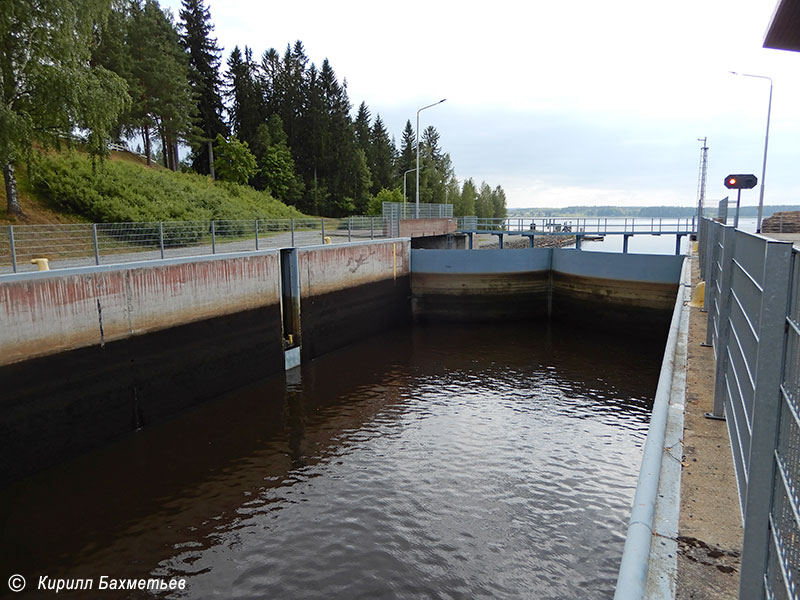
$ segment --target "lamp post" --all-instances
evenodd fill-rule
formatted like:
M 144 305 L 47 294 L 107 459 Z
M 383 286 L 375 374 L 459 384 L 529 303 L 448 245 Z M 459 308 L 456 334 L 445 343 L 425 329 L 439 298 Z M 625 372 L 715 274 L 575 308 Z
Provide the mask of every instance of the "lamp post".
M 741 73 L 730 71 L 731 74 L 768 80 L 770 84 L 766 130 L 764 148 L 764 154 L 762 166 L 762 171 L 757 218 L 756 233 L 761 233 L 761 227 L 763 210 L 765 183 L 765 176 L 767 157 L 769 132 L 771 111 L 771 105 L 773 89 L 773 82 L 770 77 L 758 75 Z
M 423 107 L 417 110 L 416 117 L 416 168 L 417 172 L 416 183 L 416 195 L 415 218 L 419 219 L 419 181 L 420 179 L 419 174 L 420 160 L 419 137 L 419 116 L 421 111 L 422 111 L 442 103 L 447 99 L 443 99 L 435 103 Z
M 403 201 L 405 207 L 406 201 L 406 192 L 407 174 L 418 170 L 417 168 L 406 170 L 403 177 L 404 181 L 403 190 Z

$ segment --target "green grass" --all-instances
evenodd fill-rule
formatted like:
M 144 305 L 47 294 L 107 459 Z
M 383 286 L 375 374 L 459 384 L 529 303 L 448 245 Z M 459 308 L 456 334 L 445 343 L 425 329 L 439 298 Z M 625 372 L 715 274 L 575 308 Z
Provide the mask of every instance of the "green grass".
M 33 193 L 55 209 L 99 223 L 130 222 L 185 221 L 253 219 L 260 218 L 302 218 L 302 213 L 272 198 L 268 193 L 257 191 L 250 187 L 221 182 L 215 182 L 204 176 L 149 168 L 127 161 L 93 161 L 87 154 L 76 151 L 41 154 L 32 162 L 29 172 L 30 185 Z

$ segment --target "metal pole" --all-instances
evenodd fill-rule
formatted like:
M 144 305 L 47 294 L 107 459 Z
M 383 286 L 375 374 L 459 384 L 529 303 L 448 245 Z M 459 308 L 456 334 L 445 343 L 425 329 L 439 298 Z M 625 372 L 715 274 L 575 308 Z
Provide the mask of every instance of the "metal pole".
M 93 246 L 96 266 L 100 264 L 99 255 L 99 250 L 97 232 L 96 224 L 92 222 L 92 228 Z
M 325 241 L 325 231 L 324 218 L 322 218 L 321 221 L 321 228 L 322 242 L 324 245 Z
M 10 249 L 12 264 L 12 268 L 14 273 L 18 272 L 17 271 L 17 266 L 15 246 L 15 242 L 13 230 L 13 226 L 11 224 L 9 227 L 9 237 Z
M 259 249 L 259 223 L 258 219 L 255 219 L 254 232 L 255 230 L 255 250 L 258 251 Z
M 215 235 L 215 222 L 213 219 L 211 222 L 211 232 L 212 250 L 212 254 L 216 254 Z
M 370 239 L 374 241 L 374 216 L 370 216 Z
M 348 242 L 352 242 L 352 236 L 351 229 L 352 217 L 348 217 L 347 225 L 348 229 Z
M 758 210 L 757 217 L 757 224 L 756 233 L 760 233 L 763 210 L 763 206 L 765 185 L 765 176 L 767 157 L 769 132 L 771 112 L 771 105 L 773 89 L 773 80 L 767 76 L 739 73 L 730 70 L 731 74 L 760 79 L 767 79 L 770 83 L 770 87 L 766 128 L 764 150 L 764 154 L 762 166 L 762 172 Z
M 420 159 L 419 136 L 419 118 L 420 112 L 426 109 L 437 105 L 445 101 L 447 99 L 443 99 L 438 102 L 423 107 L 417 110 L 416 117 L 416 168 L 417 172 L 416 181 L 416 195 L 415 218 L 419 219 L 419 184 L 420 176 L 419 178 Z
M 756 233 L 761 233 L 761 227 L 763 210 L 765 187 L 765 175 L 767 159 L 769 133 L 771 110 L 771 106 L 773 87 L 772 79 L 769 79 L 770 83 L 770 88 L 766 132 L 765 137 L 764 154 L 762 166 L 762 173 L 758 209 Z
M 733 225 L 735 229 L 738 228 L 739 216 L 740 207 L 741 189 L 738 189 L 735 217 L 734 218 L 734 223 Z
M 294 247 L 295 245 L 295 222 L 293 217 L 291 220 L 290 218 L 291 236 L 291 246 Z
M 163 222 L 159 222 L 159 244 L 161 259 L 164 259 L 164 243 L 163 226 Z

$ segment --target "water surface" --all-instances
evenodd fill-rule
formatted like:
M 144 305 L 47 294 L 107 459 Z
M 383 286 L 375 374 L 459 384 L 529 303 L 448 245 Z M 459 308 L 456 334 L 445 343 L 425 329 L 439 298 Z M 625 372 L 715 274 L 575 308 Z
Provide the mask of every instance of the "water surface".
M 187 576 L 189 598 L 608 598 L 612 596 L 663 347 L 660 342 L 589 337 L 582 332 L 537 322 L 512 325 L 424 326 L 390 332 L 304 365 L 299 373 L 273 378 L 206 404 L 109 447 L 81 457 L 0 492 L 0 508 L 6 520 L 2 564 L 28 577 Z

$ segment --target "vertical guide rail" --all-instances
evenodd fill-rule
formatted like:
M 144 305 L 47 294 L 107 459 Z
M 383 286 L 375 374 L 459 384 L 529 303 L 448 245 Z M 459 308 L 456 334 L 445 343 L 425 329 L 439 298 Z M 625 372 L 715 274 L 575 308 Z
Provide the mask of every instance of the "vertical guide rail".
M 158 227 L 159 239 L 159 243 L 160 255 L 161 259 L 164 259 L 165 252 L 164 251 L 164 241 L 163 222 L 159 222 Z

